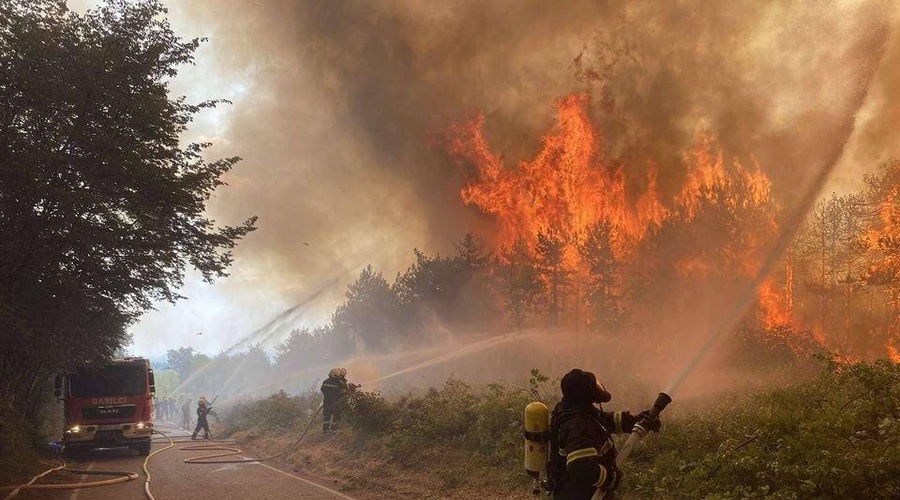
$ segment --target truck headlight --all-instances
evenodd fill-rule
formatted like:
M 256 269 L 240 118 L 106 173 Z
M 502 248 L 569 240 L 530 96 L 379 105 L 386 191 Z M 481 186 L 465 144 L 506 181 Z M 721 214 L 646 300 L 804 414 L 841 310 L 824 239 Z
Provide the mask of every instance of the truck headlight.
M 74 425 L 65 432 L 72 434 L 77 434 L 81 432 L 81 429 L 79 425 Z
M 143 422 L 138 422 L 135 424 L 135 428 L 139 430 L 141 430 L 145 428 L 146 426 L 147 425 Z

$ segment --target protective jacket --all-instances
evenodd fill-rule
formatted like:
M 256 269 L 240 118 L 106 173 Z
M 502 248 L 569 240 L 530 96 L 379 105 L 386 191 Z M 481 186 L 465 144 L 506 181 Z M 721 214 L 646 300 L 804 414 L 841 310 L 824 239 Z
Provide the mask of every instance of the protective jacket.
M 630 433 L 639 418 L 627 412 L 606 412 L 589 403 L 573 403 L 565 398 L 554 408 L 551 418 L 551 473 L 554 483 L 554 500 L 590 500 L 598 488 L 605 490 L 613 490 L 618 486 L 619 474 L 615 464 L 617 453 L 612 437 L 613 433 Z
M 196 413 L 197 413 L 197 424 L 191 438 L 195 439 L 200 430 L 204 430 L 204 437 L 209 439 L 209 427 L 207 417 L 211 410 L 211 406 L 202 401 L 198 405 Z
M 331 406 L 332 407 L 336 406 L 348 392 L 348 385 L 345 379 L 337 377 L 328 377 L 323 383 L 321 387 L 321 391 L 323 394 L 323 404 L 327 407 Z

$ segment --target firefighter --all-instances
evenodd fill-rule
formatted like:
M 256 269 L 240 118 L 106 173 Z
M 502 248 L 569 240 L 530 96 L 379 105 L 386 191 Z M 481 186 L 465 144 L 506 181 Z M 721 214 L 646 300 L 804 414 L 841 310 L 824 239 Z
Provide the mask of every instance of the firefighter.
M 209 439 L 210 437 L 209 427 L 207 419 L 207 415 L 211 412 L 212 408 L 206 400 L 205 396 L 201 396 L 198 401 L 197 414 L 197 424 L 191 437 L 192 440 L 196 439 L 198 433 L 202 428 L 204 431 L 204 439 Z
M 190 411 L 191 401 L 193 401 L 189 398 L 185 398 L 183 401 L 181 409 L 182 409 L 182 416 L 181 427 L 186 430 L 189 430 L 192 424 L 192 419 Z
M 320 390 L 323 394 L 323 433 L 335 432 L 341 419 L 350 392 L 360 386 L 348 383 L 346 379 L 347 370 L 343 368 L 333 368 L 329 373 L 328 377 L 323 383 Z
M 617 450 L 612 438 L 612 433 L 630 433 L 637 422 L 642 419 L 645 424 L 649 425 L 648 430 L 658 432 L 660 428 L 659 420 L 650 416 L 649 410 L 635 416 L 626 411 L 618 412 L 606 412 L 599 404 L 610 401 L 611 395 L 593 373 L 574 368 L 561 379 L 561 387 L 563 398 L 553 411 L 551 417 L 551 453 L 550 473 L 553 484 L 554 500 L 590 500 L 598 491 L 605 492 L 604 499 L 611 499 L 621 480 L 621 473 L 616 467 Z

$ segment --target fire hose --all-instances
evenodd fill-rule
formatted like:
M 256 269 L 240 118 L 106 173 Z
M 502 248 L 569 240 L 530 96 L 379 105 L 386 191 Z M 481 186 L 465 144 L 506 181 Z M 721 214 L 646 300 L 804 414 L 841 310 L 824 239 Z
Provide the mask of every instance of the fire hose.
M 63 464 L 47 470 L 32 478 L 28 483 L 15 487 L 3 500 L 8 500 L 18 495 L 20 491 L 27 489 L 32 490 L 54 490 L 77 489 L 113 485 L 138 479 L 139 475 L 133 471 L 80 469 L 69 467 L 60 455 Z M 59 470 L 80 475 L 110 475 L 118 477 L 90 482 L 44 484 L 35 484 L 37 480 Z M 155 451 L 147 456 L 141 465 L 146 478 L 144 486 L 145 495 L 150 500 L 155 500 L 149 489 L 150 475 L 148 467 L 149 460 L 154 456 L 173 447 L 174 443 L 169 437 L 170 445 Z M 165 434 L 155 430 L 154 433 L 165 435 Z
M 631 433 L 619 451 L 616 460 L 617 467 L 622 467 L 638 442 L 642 439 L 649 433 L 650 423 L 647 419 L 641 418 L 635 425 Z M 660 413 L 672 402 L 672 398 L 668 394 L 660 392 L 649 412 L 649 420 L 653 420 L 658 419 Z
M 160 431 L 154 429 L 154 433 L 162 435 L 169 441 L 168 445 L 149 454 L 143 462 L 142 467 L 145 475 L 144 490 L 145 496 L 150 500 L 155 500 L 150 490 L 150 483 L 151 477 L 148 466 L 150 459 L 155 456 L 174 447 L 175 443 L 168 435 Z
M 3 500 L 12 499 L 25 489 L 36 490 L 53 490 L 78 489 L 111 485 L 132 481 L 138 478 L 140 474 L 130 471 L 78 469 L 69 467 L 63 459 L 62 464 L 51 468 L 35 476 L 25 484 L 0 489 L 13 489 Z M 213 460 L 211 459 L 243 453 L 241 449 L 221 445 L 234 443 L 234 440 L 223 440 L 208 444 L 185 446 L 179 449 L 186 451 L 223 451 L 225 452 L 183 459 L 183 463 L 198 464 L 255 463 L 271 460 L 286 454 L 292 449 L 305 437 L 322 408 L 321 404 L 311 417 L 300 437 L 281 452 L 259 459 L 251 459 Z M 43 484 L 34 484 L 40 479 L 58 470 L 81 475 L 110 475 L 118 477 L 90 482 Z M 173 440 L 168 434 L 154 429 L 153 433 L 165 437 L 169 442 L 166 446 L 151 453 L 143 460 L 142 467 L 145 476 L 144 487 L 145 496 L 149 500 L 156 500 L 150 489 L 151 475 L 148 465 L 151 458 L 174 447 L 179 443 L 193 442 L 193 440 Z
M 51 490 L 76 489 L 109 485 L 127 482 L 138 478 L 138 474 L 130 471 L 77 469 L 68 467 L 64 461 L 63 464 L 45 471 L 32 478 L 29 482 L 15 487 L 3 500 L 7 500 L 17 496 L 21 491 L 26 489 L 33 490 Z M 73 474 L 86 475 L 107 475 L 118 476 L 113 478 L 91 482 L 75 483 L 41 484 L 34 484 L 37 480 L 56 471 L 65 471 Z
M 619 451 L 616 460 L 616 467 L 622 468 L 631 453 L 639 441 L 640 441 L 649 433 L 652 426 L 651 422 L 658 419 L 660 414 L 672 400 L 670 395 L 660 392 L 648 413 L 648 417 L 642 417 L 634 426 L 632 431 Z M 612 492 L 603 491 L 598 489 L 591 500 L 603 500 L 612 498 Z
M 187 458 L 183 460 L 184 463 L 193 464 L 220 464 L 243 463 L 256 463 L 271 460 L 287 454 L 305 437 L 319 413 L 320 413 L 324 405 L 320 405 L 311 417 L 305 428 L 299 437 L 290 445 L 280 452 L 260 459 L 249 459 L 245 458 L 224 460 L 212 460 L 214 459 L 244 453 L 241 449 L 222 445 L 235 443 L 235 440 L 224 440 L 209 444 L 197 444 L 181 447 L 180 450 L 187 451 L 216 451 L 222 453 L 217 453 Z M 189 441 L 175 441 L 172 443 L 185 442 L 191 442 Z
M 135 480 L 140 476 L 136 473 L 131 471 L 107 470 L 77 469 L 68 467 L 64 459 L 62 465 L 49 469 L 34 477 L 27 483 L 16 487 L 4 500 L 10 499 L 16 496 L 23 489 L 45 490 L 78 489 L 112 485 Z M 111 479 L 89 482 L 44 484 L 35 484 L 36 481 L 45 476 L 58 471 L 62 471 L 82 475 L 109 475 L 118 476 Z M 168 445 L 151 453 L 143 460 L 142 469 L 145 475 L 144 490 L 145 496 L 150 500 L 156 500 L 149 488 L 151 476 L 148 466 L 151 458 L 175 446 L 175 442 L 169 436 L 162 432 L 154 430 L 153 433 L 162 435 L 168 439 Z

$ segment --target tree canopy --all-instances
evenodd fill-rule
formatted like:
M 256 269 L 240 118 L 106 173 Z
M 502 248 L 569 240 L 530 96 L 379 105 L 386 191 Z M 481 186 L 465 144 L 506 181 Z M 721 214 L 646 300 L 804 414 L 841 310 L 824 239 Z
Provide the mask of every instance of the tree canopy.
M 176 301 L 188 265 L 197 269 L 207 281 L 226 275 L 236 242 L 255 228 L 255 216 L 233 226 L 219 226 L 205 214 L 206 203 L 216 188 L 223 184 L 222 176 L 240 160 L 236 156 L 208 162 L 202 155 L 208 143 L 181 143 L 195 114 L 222 101 L 192 102 L 170 95 L 169 82 L 180 66 L 191 64 L 201 39 L 183 40 L 176 35 L 165 18 L 167 11 L 158 0 L 110 0 L 82 15 L 66 9 L 64 2 L 45 0 L 11 0 L 0 3 L 0 267 L 0 379 L 4 380 L 1 397 L 33 403 L 35 382 L 43 374 L 68 369 L 75 363 L 103 359 L 127 342 L 126 327 L 157 300 Z

